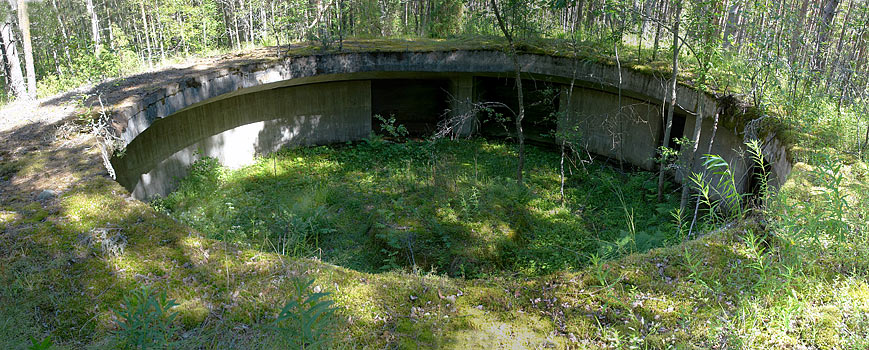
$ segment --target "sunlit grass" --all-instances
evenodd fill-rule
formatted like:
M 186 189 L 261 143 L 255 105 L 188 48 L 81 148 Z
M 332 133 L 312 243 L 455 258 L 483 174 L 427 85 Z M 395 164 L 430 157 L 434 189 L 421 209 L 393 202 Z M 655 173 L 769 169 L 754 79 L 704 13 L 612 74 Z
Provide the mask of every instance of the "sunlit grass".
M 519 272 L 527 277 L 497 274 L 474 279 L 450 278 L 438 272 L 412 271 L 407 266 L 384 272 L 366 273 L 311 259 L 290 257 L 257 247 L 258 239 L 248 244 L 231 244 L 195 231 L 149 209 L 146 205 L 110 194 L 120 188 L 111 182 L 97 179 L 85 182 L 62 196 L 62 210 L 49 216 L 71 221 L 58 227 L 44 222 L 9 221 L 18 233 L 17 238 L 3 237 L 0 297 L 16 303 L 1 303 L 0 310 L 8 327 L 2 344 L 22 344 L 27 335 L 40 333 L 44 321 L 51 325 L 53 339 L 63 344 L 88 343 L 95 347 L 112 347 L 113 312 L 125 292 L 143 284 L 164 290 L 180 304 L 178 323 L 191 337 L 180 339 L 185 348 L 211 344 L 220 347 L 242 344 L 260 344 L 270 334 L 265 326 L 286 300 L 292 276 L 307 275 L 316 278 L 315 286 L 331 293 L 338 309 L 336 343 L 348 347 L 412 347 L 473 348 L 499 344 L 504 347 L 574 346 L 583 341 L 590 348 L 626 346 L 707 348 L 723 343 L 750 348 L 814 346 L 820 348 L 863 348 L 869 327 L 869 285 L 859 267 L 866 264 L 850 256 L 862 240 L 842 241 L 825 238 L 827 249 L 794 253 L 787 246 L 787 230 L 774 229 L 781 237 L 765 238 L 767 271 L 762 273 L 751 266 L 761 256 L 745 241 L 745 227 L 737 227 L 685 243 L 602 262 L 600 268 L 607 277 L 607 286 L 599 283 L 594 266 L 565 268 L 539 276 L 539 268 Z M 353 159 L 346 148 L 295 151 L 274 180 L 260 178 L 274 173 L 269 158 L 249 169 L 220 174 L 222 181 L 241 178 L 248 192 L 277 182 L 301 192 L 320 191 L 317 201 L 297 207 L 304 209 L 318 203 L 344 203 L 346 199 L 328 201 L 348 189 L 369 199 L 385 198 L 380 202 L 362 200 L 356 204 L 384 203 L 396 213 L 413 213 L 390 204 L 416 181 L 431 182 L 430 176 L 386 172 L 384 164 Z M 130 242 L 122 256 L 112 257 L 76 245 L 78 235 L 106 225 L 122 227 Z M 538 180 L 528 179 L 532 198 L 527 215 L 558 222 L 577 215 L 578 210 L 545 205 L 553 175 L 538 168 Z M 481 142 L 464 150 L 477 150 L 478 181 L 512 180 L 480 171 L 485 163 L 502 169 L 504 157 L 512 157 L 509 144 Z M 480 216 L 475 223 L 463 227 L 478 231 L 480 238 L 496 236 L 508 242 L 523 235 L 519 225 L 497 216 Z M 822 186 L 809 167 L 801 165 L 782 191 L 789 200 L 811 205 L 811 187 Z M 346 177 L 366 177 L 371 184 L 337 188 L 334 192 L 316 184 L 330 177 L 316 175 L 321 169 L 341 173 L 347 165 L 335 159 L 340 153 L 352 161 Z M 847 170 L 851 198 L 858 203 L 866 194 L 858 191 L 865 166 L 856 163 Z M 490 239 L 487 244 L 463 247 L 466 256 L 484 256 L 502 248 L 505 242 Z M 473 173 L 464 176 L 439 176 L 436 182 L 458 195 Z M 438 214 L 454 224 L 469 218 L 458 207 L 442 206 Z M 473 169 L 474 161 L 463 161 L 459 151 L 453 163 L 459 174 Z M 497 198 L 519 195 L 503 184 L 492 194 Z M 524 248 L 547 246 L 547 236 L 539 235 Z M 698 261 L 697 275 L 689 269 L 686 250 Z M 386 177 L 395 181 L 382 189 L 372 188 Z M 536 150 L 542 165 L 549 166 L 545 150 Z M 398 226 L 421 221 L 408 214 L 413 220 L 389 222 Z M 281 182 L 283 176 L 297 176 L 300 182 Z M 29 314 L 15 313 L 21 310 L 46 310 Z M 296 203 L 299 196 L 289 196 L 286 203 Z M 854 204 L 855 214 L 864 209 Z M 599 193 L 611 195 L 605 187 Z
M 380 141 L 349 145 L 288 150 L 262 159 L 254 165 L 233 172 L 222 169 L 210 160 L 200 161 L 176 192 L 154 205 L 214 238 L 293 256 L 315 256 L 329 262 L 365 271 L 376 271 L 397 269 L 435 271 L 449 275 L 471 277 L 515 271 L 530 275 L 585 266 L 586 255 L 603 250 L 611 257 L 621 253 L 602 243 L 623 240 L 627 231 L 620 202 L 611 200 L 616 186 L 626 193 L 644 240 L 632 243 L 643 250 L 659 246 L 674 236 L 665 222 L 675 204 L 669 194 L 667 203 L 654 206 L 642 204 L 653 195 L 652 174 L 641 172 L 622 174 L 602 163 L 570 170 L 577 174 L 567 179 L 566 203 L 559 203 L 558 153 L 532 147 L 528 156 L 527 188 L 519 188 L 511 177 L 515 166 L 515 151 L 507 143 L 481 141 L 445 142 L 436 145 L 425 142 L 398 144 Z

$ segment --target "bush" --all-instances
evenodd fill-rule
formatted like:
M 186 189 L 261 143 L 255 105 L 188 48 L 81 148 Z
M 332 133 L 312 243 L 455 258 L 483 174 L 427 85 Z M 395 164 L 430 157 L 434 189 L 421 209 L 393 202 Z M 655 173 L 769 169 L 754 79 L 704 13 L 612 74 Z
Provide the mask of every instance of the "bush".
M 172 340 L 175 330 L 173 322 L 178 313 L 169 310 L 178 305 L 174 299 L 167 299 L 165 292 L 158 294 L 147 287 L 143 287 L 133 291 L 124 297 L 123 308 L 114 311 L 118 318 L 118 325 L 120 329 L 116 332 L 123 348 L 132 349 L 167 349 L 173 346 Z

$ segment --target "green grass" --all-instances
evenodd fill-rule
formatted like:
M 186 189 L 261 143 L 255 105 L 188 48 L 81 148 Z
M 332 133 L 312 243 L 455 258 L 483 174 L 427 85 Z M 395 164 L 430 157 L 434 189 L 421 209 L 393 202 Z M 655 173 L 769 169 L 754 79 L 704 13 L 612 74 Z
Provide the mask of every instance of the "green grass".
M 31 335 L 41 340 L 50 334 L 58 349 L 105 349 L 117 345 L 118 316 L 111 310 L 120 308 L 124 296 L 144 285 L 177 301 L 174 340 L 181 349 L 227 349 L 260 348 L 276 337 L 270 327 L 285 303 L 293 298 L 295 275 L 315 279 L 314 287 L 329 293 L 336 309 L 330 333 L 335 348 L 536 348 L 548 346 L 559 348 L 657 348 L 704 349 L 726 344 L 732 348 L 789 348 L 850 349 L 865 348 L 869 330 L 869 240 L 865 235 L 869 169 L 863 161 L 845 158 L 840 185 L 849 203 L 842 214 L 847 229 L 824 218 L 839 217 L 827 203 L 830 186 L 819 173 L 830 169 L 800 162 L 763 217 L 690 241 L 573 268 L 553 269 L 551 273 L 518 275 L 505 273 L 473 278 L 454 278 L 441 273 L 413 272 L 406 265 L 387 271 L 365 272 L 310 258 L 296 258 L 264 250 L 253 240 L 236 237 L 234 243 L 190 227 L 156 211 L 142 202 L 125 200 L 123 188 L 109 179 L 76 173 L 61 178 L 79 179 L 67 185 L 55 205 L 33 202 L 30 193 L 14 192 L 2 201 L 0 220 L 6 228 L 0 240 L 0 348 L 20 349 L 27 346 Z M 346 147 L 301 149 L 282 166 L 270 169 L 269 159 L 236 173 L 216 172 L 224 185 L 247 177 L 250 186 L 276 179 L 275 170 L 316 184 L 315 169 L 340 173 L 342 158 L 360 151 Z M 114 256 L 82 243 L 81 237 L 106 226 L 118 228 L 128 241 L 123 253 Z M 17 160 L 34 171 L 15 173 L 13 180 L 22 182 L 61 161 L 70 163 L 88 155 L 69 154 L 65 159 L 32 155 Z M 478 170 L 488 148 L 492 159 L 511 159 L 511 146 L 480 141 L 475 143 L 441 145 L 478 151 Z M 385 175 L 384 166 L 352 160 L 347 170 L 363 184 Z M 555 198 L 556 194 L 542 191 L 541 185 L 556 182 L 553 171 L 528 172 L 530 198 Z M 538 149 L 530 151 L 540 163 L 528 169 L 551 167 L 552 153 Z M 396 178 L 368 196 L 388 198 L 399 182 Z M 400 147 L 407 151 L 411 145 L 353 145 L 372 152 Z M 473 162 L 460 163 L 459 151 L 453 160 L 435 164 L 473 169 Z M 621 229 L 622 207 L 612 206 L 614 227 Z M 613 205 L 612 201 L 592 202 L 585 210 Z M 571 182 L 576 197 L 586 180 Z M 612 197 L 612 191 L 604 186 L 599 192 Z M 590 172 L 608 171 L 606 167 L 591 168 Z M 440 183 L 454 181 L 445 174 Z M 643 208 L 634 207 L 638 219 Z
M 179 190 L 153 205 L 210 237 L 269 252 L 299 257 L 315 256 L 327 262 L 366 272 L 395 270 L 426 271 L 452 276 L 473 277 L 519 273 L 528 276 L 582 268 L 591 253 L 610 258 L 632 252 L 643 251 L 679 240 L 670 219 L 677 200 L 668 194 L 666 203 L 654 204 L 655 174 L 646 172 L 622 172 L 600 162 L 569 170 L 564 203 L 560 203 L 559 153 L 529 146 L 526 187 L 517 186 L 514 179 L 516 157 L 514 145 L 482 140 L 394 143 L 376 140 L 362 143 L 286 150 L 259 160 L 255 165 L 232 171 L 220 167 L 215 159 L 202 159 L 193 165 L 191 175 L 180 182 Z

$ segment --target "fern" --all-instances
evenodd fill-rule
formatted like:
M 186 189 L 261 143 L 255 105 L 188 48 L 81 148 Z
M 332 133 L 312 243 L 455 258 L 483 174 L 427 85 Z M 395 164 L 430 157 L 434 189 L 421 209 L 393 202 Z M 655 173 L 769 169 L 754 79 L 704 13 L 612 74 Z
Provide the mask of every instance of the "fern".
M 274 327 L 281 339 L 292 349 L 301 349 L 305 350 L 326 349 L 330 340 L 330 328 L 333 314 L 335 310 L 332 306 L 334 302 L 326 299 L 331 293 L 323 292 L 307 293 L 314 280 L 297 278 L 294 282 L 295 296 L 285 304 L 274 323 Z

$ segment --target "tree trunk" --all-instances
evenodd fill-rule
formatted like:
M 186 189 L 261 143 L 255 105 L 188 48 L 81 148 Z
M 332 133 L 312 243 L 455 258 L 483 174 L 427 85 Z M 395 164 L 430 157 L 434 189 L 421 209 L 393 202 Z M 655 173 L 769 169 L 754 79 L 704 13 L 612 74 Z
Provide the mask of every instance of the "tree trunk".
M 268 35 L 267 36 L 268 29 L 267 31 L 268 25 L 266 11 L 266 6 L 262 5 L 259 7 L 260 23 L 260 36 L 261 44 L 265 44 L 265 41 Z
M 145 9 L 145 0 L 142 0 L 140 3 L 141 15 L 144 27 L 143 31 L 143 35 L 145 38 L 147 48 L 148 56 L 148 62 L 149 66 L 153 67 L 153 60 L 152 49 L 150 39 L 150 33 L 148 25 L 147 17 Z
M 657 53 L 659 48 L 660 38 L 662 26 L 661 24 L 663 20 L 663 13 L 666 12 L 666 8 L 669 1 L 660 1 L 660 7 L 658 13 L 658 19 L 656 22 L 655 31 L 655 35 L 652 53 L 652 61 L 655 61 L 657 58 Z
M 728 9 L 731 5 L 728 0 L 723 0 L 718 4 L 721 6 L 716 6 L 716 10 L 713 24 L 715 28 L 714 37 L 717 38 L 721 38 L 723 34 L 723 30 L 726 26 L 726 23 L 728 15 Z M 718 11 L 720 8 L 720 12 Z
M 108 24 L 109 42 L 111 50 L 115 50 L 115 41 L 113 25 L 111 13 L 109 9 L 108 1 L 104 1 L 104 8 L 106 15 L 105 19 L 106 17 Z
M 17 8 L 19 26 L 22 36 L 22 41 L 25 59 L 25 63 L 27 79 L 27 98 L 34 99 L 36 98 L 36 79 L 32 49 L 30 29 L 30 25 L 27 2 L 24 0 L 18 0 L 18 10 Z
M 523 176 L 525 156 L 524 151 L 524 134 L 522 126 L 522 121 L 525 115 L 524 100 L 521 73 L 521 68 L 518 62 L 517 52 L 515 46 L 512 35 L 508 30 L 498 10 L 495 0 L 490 0 L 494 12 L 499 26 L 502 32 L 505 36 L 508 42 L 510 49 L 510 55 L 514 66 L 515 74 L 515 82 L 518 98 L 518 107 L 519 111 L 515 120 L 515 126 L 517 135 L 518 147 L 517 183 L 521 186 L 523 185 Z
M 702 129 L 703 116 L 702 99 L 703 93 L 698 89 L 697 93 L 696 108 L 696 115 L 694 128 L 690 145 L 682 145 L 690 148 L 688 149 L 683 149 L 682 152 L 683 157 L 682 164 L 685 168 L 682 178 L 682 189 L 680 205 L 680 210 L 684 211 L 688 203 L 690 191 L 690 183 L 688 179 L 693 169 Z
M 91 24 L 92 40 L 94 44 L 94 55 L 98 57 L 101 46 L 100 34 L 98 17 L 93 4 L 93 0 L 86 0 L 87 10 L 90 17 Z
M 156 30 L 156 35 L 159 40 L 159 47 L 160 51 L 161 61 L 166 61 L 166 56 L 164 44 L 165 40 L 164 39 L 164 35 L 163 24 L 160 15 L 161 11 L 160 10 L 160 5 L 159 1 L 155 3 L 156 8 L 154 14 L 156 16 L 155 20 L 157 28 L 152 28 L 152 30 Z
M 866 146 L 869 145 L 869 122 L 867 122 L 865 138 L 864 139 L 864 147 L 868 147 Z
M 776 56 L 781 57 L 781 53 L 782 35 L 785 22 L 781 20 L 775 20 L 773 27 L 773 41 L 776 46 Z M 777 8 L 776 13 L 774 19 L 783 18 L 783 12 L 786 5 L 789 5 L 787 1 L 780 1 L 779 5 Z
M 736 30 L 737 22 L 739 17 L 740 5 L 741 3 L 737 2 L 732 5 L 728 11 L 722 40 L 722 45 L 726 50 L 732 46 L 730 37 Z
M 234 33 L 236 44 L 236 49 L 240 49 L 241 48 L 241 44 L 240 29 L 238 21 L 238 17 L 236 13 L 235 3 L 233 1 L 232 8 L 231 6 L 232 13 L 231 13 L 233 21 L 234 27 Z
M 844 57 L 842 50 L 844 39 L 853 8 L 854 2 L 853 0 L 849 4 L 848 9 L 844 18 L 842 25 L 842 30 L 841 30 L 834 54 L 837 56 L 832 67 L 829 71 L 826 82 L 825 91 L 828 93 L 834 79 L 834 75 L 835 71 L 839 68 L 842 61 L 842 57 Z M 842 96 L 844 96 L 844 85 L 842 85 L 843 92 Z M 842 100 L 840 97 L 840 101 Z
M 63 75 L 58 58 L 57 52 L 56 48 L 53 47 L 51 48 L 52 58 L 58 77 L 62 77 Z
M 742 54 L 742 45 L 745 38 L 748 26 L 745 22 L 747 17 L 741 15 L 741 13 L 737 13 L 736 38 L 736 43 L 737 45 L 736 52 Z
M 803 3 L 801 7 L 797 18 L 797 22 L 796 26 L 792 29 L 792 33 L 789 50 L 790 56 L 790 63 L 793 67 L 799 60 L 799 54 L 800 38 L 803 31 L 804 33 L 804 27 L 806 16 L 808 10 L 809 0 L 803 0 Z
M 681 0 L 677 0 L 674 18 L 673 31 L 673 41 L 672 78 L 670 82 L 670 98 L 669 105 L 665 122 L 664 137 L 662 141 L 663 147 L 667 147 L 671 135 L 674 111 L 676 104 L 676 92 L 678 73 L 678 59 L 680 46 L 678 38 L 682 5 Z M 663 165 L 660 170 L 658 182 L 658 201 L 663 202 L 663 191 L 665 174 Z
M 713 145 L 716 134 L 719 121 L 719 115 L 724 112 L 720 106 L 714 115 L 712 133 L 711 133 L 706 154 L 711 154 Z M 689 228 L 689 232 L 688 236 L 691 237 L 693 234 L 693 230 L 695 226 L 698 215 L 699 210 L 700 200 L 696 201 L 691 224 Z M 705 179 L 707 173 L 707 169 L 705 167 L 703 170 L 703 178 Z
M 644 40 L 646 29 L 648 25 L 648 19 L 650 18 L 651 8 L 653 5 L 650 0 L 641 2 L 642 6 L 643 7 L 639 10 L 643 13 L 641 21 L 641 25 L 638 34 L 637 64 L 642 64 L 642 45 Z
M 825 46 L 837 8 L 839 4 L 839 0 L 828 0 L 822 10 L 820 21 L 817 27 L 818 37 L 817 45 L 814 60 L 814 68 L 821 70 L 824 68 Z
M 57 4 L 57 0 L 52 0 L 52 5 L 55 11 L 57 20 L 58 21 L 59 27 L 63 40 L 65 43 L 69 42 L 69 38 L 65 24 L 62 19 L 61 14 L 58 8 Z M 67 66 L 71 66 L 72 64 L 71 56 L 69 50 L 69 45 L 63 45 L 64 52 Z
M 26 98 L 26 89 L 24 79 L 22 72 L 16 44 L 13 31 L 13 20 L 10 13 L 7 13 L 3 24 L 0 28 L 0 39 L 2 39 L 2 49 L 4 56 L 4 68 L 6 76 L 8 80 L 8 86 L 12 94 L 16 98 Z

